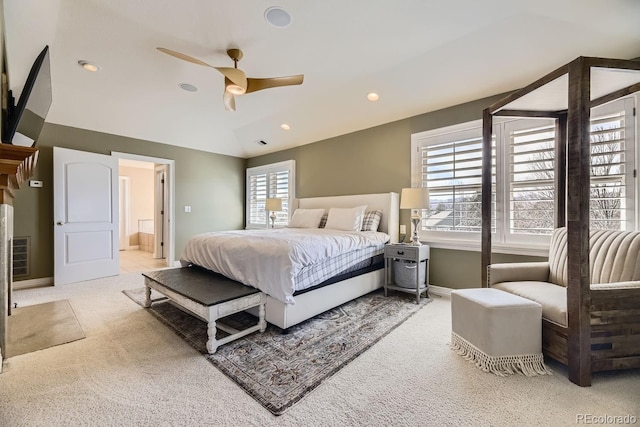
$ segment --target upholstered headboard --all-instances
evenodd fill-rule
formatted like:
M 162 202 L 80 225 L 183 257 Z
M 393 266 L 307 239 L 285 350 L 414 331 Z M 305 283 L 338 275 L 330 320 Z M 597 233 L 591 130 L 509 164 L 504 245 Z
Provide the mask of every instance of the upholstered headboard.
M 327 210 L 332 207 L 345 208 L 367 205 L 367 210 L 382 210 L 382 216 L 379 231 L 385 232 L 391 236 L 391 242 L 397 242 L 399 235 L 399 197 L 398 193 L 390 192 L 391 193 L 368 194 L 306 198 L 302 198 L 297 200 L 299 208 L 307 209 L 316 208 L 323 208 Z

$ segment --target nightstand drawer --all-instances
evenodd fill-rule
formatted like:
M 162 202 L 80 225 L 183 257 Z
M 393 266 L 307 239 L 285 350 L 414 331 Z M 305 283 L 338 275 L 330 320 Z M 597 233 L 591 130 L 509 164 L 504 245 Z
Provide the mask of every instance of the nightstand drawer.
M 414 260 L 418 259 L 419 249 L 421 249 L 417 246 L 406 246 L 393 245 L 385 247 L 384 256 L 390 258 L 405 259 Z

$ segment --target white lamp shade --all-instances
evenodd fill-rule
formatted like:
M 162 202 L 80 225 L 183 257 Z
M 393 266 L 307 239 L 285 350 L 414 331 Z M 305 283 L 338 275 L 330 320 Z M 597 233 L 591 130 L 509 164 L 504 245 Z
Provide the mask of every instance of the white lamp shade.
M 282 199 L 278 198 L 268 198 L 266 199 L 265 210 L 268 211 L 281 211 L 282 209 Z
M 428 208 L 429 204 L 429 197 L 427 188 L 403 188 L 401 192 L 401 196 L 400 209 L 419 209 Z

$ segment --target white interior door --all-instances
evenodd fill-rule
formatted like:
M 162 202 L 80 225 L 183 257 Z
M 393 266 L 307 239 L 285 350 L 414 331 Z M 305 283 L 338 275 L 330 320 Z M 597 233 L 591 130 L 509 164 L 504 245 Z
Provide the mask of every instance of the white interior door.
M 59 285 L 115 275 L 119 274 L 119 254 L 118 159 L 110 156 L 54 147 L 54 284 Z

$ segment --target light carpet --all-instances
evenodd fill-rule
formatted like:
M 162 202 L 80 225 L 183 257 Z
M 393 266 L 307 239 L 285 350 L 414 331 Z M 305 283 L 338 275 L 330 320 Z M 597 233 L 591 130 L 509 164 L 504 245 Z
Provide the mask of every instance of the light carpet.
M 569 383 L 564 367 L 554 363 L 547 364 L 554 372 L 553 376 L 527 377 L 516 375 L 503 378 L 482 372 L 449 349 L 451 326 L 449 298 L 434 298 L 428 307 L 419 311 L 281 415 L 274 416 L 172 331 L 131 301 L 120 290 L 145 286 L 140 273 L 62 286 L 15 291 L 13 299 L 22 306 L 68 298 L 86 335 L 85 339 L 8 359 L 0 376 L 0 426 L 225 426 L 296 427 L 305 426 L 544 426 L 576 426 L 580 420 L 598 421 L 593 417 L 636 416 L 636 425 L 640 425 L 640 369 L 594 374 L 592 387 L 581 388 Z
M 183 338 L 233 381 L 275 415 L 280 415 L 331 376 L 398 326 L 430 301 L 426 298 L 421 299 L 421 304 L 415 304 L 415 298 L 404 294 L 390 292 L 387 298 L 378 290 L 314 317 L 290 328 L 285 335 L 280 328 L 269 325 L 264 333 L 254 333 L 220 347 L 215 354 L 209 355 L 204 347 L 207 340 L 207 323 L 182 311 L 170 302 L 154 302 L 149 311 Z M 257 323 L 257 319 L 248 313 L 238 313 L 218 321 L 240 331 Z M 145 288 L 122 291 L 142 307 L 145 295 Z M 153 291 L 152 300 L 160 301 L 162 296 Z M 224 331 L 217 330 L 218 340 L 227 335 Z

